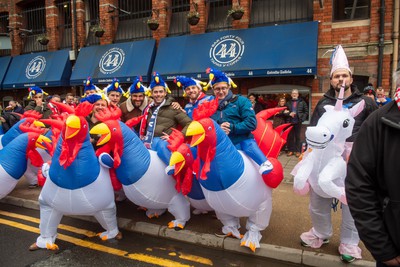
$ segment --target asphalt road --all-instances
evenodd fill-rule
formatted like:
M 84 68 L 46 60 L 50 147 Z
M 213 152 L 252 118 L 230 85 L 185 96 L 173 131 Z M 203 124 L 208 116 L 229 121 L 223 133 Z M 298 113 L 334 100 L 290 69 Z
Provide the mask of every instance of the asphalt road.
M 32 252 L 28 251 L 28 247 L 36 240 L 39 232 L 39 211 L 4 204 L 0 204 L 0 266 L 14 267 L 25 266 L 49 267 L 60 266 L 72 266 L 76 267 L 91 266 L 99 267 L 104 266 L 172 266 L 176 267 L 183 266 L 263 266 L 278 267 L 301 266 L 266 259 L 223 251 L 160 238 L 156 238 L 141 234 L 123 231 L 123 240 L 116 240 L 102 241 L 94 235 L 103 229 L 97 224 L 67 217 L 63 218 L 59 228 L 57 243 L 60 249 L 56 251 L 41 250 Z

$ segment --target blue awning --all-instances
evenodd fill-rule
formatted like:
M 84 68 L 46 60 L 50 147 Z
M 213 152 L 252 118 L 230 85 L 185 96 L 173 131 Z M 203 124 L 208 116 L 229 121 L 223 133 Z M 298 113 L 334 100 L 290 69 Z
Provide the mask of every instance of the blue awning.
M 94 84 L 100 83 L 99 84 L 111 82 L 113 78 L 118 78 L 121 83 L 130 82 L 137 76 L 142 76 L 144 81 L 148 81 L 148 80 L 154 60 L 156 43 L 154 39 L 150 40 L 146 40 L 124 43 L 87 47 L 80 50 L 79 55 L 70 79 L 71 85 L 82 85 L 84 80 L 88 77 L 91 77 Z
M 0 57 L 0 84 L 2 85 L 4 79 L 9 66 L 11 61 L 11 56 L 7 56 L 3 57 Z
M 3 84 L 3 89 L 8 89 L 25 88 L 31 86 L 50 87 L 61 86 L 65 86 L 69 85 L 69 79 L 72 68 L 69 58 L 69 50 L 60 50 L 52 52 L 46 52 L 22 55 L 13 57 L 5 78 Z
M 232 76 L 239 77 L 280 76 L 315 75 L 317 71 L 318 22 L 301 23 L 243 29 L 184 36 L 163 38 L 160 41 L 153 69 L 169 81 L 177 75 L 185 75 L 200 79 L 208 78 L 204 71 L 209 67 L 221 70 Z

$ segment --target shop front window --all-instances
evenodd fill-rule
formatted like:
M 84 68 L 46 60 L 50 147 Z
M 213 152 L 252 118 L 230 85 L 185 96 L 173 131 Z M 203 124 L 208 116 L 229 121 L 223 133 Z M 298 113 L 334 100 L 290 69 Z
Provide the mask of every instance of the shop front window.
M 311 111 L 310 109 L 311 105 L 311 88 L 306 87 L 302 86 L 290 85 L 268 85 L 270 86 L 265 86 L 249 89 L 248 94 L 252 93 L 256 95 L 258 99 L 258 101 L 262 104 L 264 108 L 273 108 L 278 106 L 278 102 L 280 98 L 285 98 L 287 101 L 291 99 L 291 93 L 292 89 L 298 89 L 299 93 L 299 97 L 303 99 L 307 103 L 309 110 L 309 115 Z M 307 124 L 309 123 L 309 119 L 303 123 Z

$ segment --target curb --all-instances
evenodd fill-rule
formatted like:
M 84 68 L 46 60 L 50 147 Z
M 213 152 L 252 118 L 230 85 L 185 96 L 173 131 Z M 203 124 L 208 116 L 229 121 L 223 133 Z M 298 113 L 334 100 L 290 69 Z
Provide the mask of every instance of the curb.
M 240 243 L 237 239 L 229 238 L 221 238 L 211 234 L 200 233 L 188 230 L 175 231 L 174 229 L 170 229 L 166 226 L 162 226 L 145 222 L 135 222 L 132 220 L 124 218 L 117 218 L 119 228 L 125 230 L 149 235 L 203 246 L 211 248 L 215 248 L 233 252 L 281 261 L 291 263 L 317 267 L 322 266 L 326 267 L 347 266 L 348 264 L 343 263 L 338 256 L 314 252 L 268 244 L 260 244 L 260 248 L 254 253 L 245 247 L 241 247 Z M 36 210 L 40 210 L 38 201 L 28 200 L 10 196 L 5 196 L 0 202 L 16 206 Z M 375 267 L 375 262 L 360 260 L 352 262 L 350 266 Z M 92 216 L 67 216 L 86 221 L 97 223 L 96 219 Z

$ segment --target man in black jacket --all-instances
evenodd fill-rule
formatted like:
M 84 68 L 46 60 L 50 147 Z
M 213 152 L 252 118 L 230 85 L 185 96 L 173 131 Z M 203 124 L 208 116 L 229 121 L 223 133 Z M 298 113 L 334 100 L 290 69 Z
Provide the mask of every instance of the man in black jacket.
M 287 156 L 290 156 L 294 154 L 299 158 L 301 150 L 300 137 L 301 127 L 303 122 L 308 119 L 308 107 L 305 101 L 299 97 L 299 93 L 297 89 L 293 89 L 291 93 L 291 98 L 286 104 L 289 111 L 290 121 L 292 123 L 293 127 L 289 134 L 288 139 L 288 152 Z
M 370 98 L 363 95 L 353 84 L 352 72 L 348 63 L 347 57 L 342 47 L 338 44 L 332 57 L 332 66 L 330 74 L 330 88 L 316 106 L 310 122 L 311 126 L 315 126 L 325 111 L 325 105 L 335 106 L 341 87 L 344 86 L 343 107 L 351 108 L 356 104 L 363 100 L 365 101 L 364 109 L 355 117 L 355 123 L 352 131 L 352 135 L 345 142 L 343 156 L 347 162 L 356 135 L 362 123 L 372 112 L 378 108 L 374 101 Z M 332 235 L 333 229 L 331 219 L 331 206 L 332 200 L 323 197 L 311 189 L 310 192 L 310 203 L 309 208 L 313 226 L 311 230 L 301 234 L 300 238 L 303 246 L 317 248 L 329 242 L 329 239 Z M 348 263 L 361 258 L 361 250 L 358 245 L 360 239 L 348 206 L 343 204 L 342 207 L 342 219 L 339 250 L 341 260 Z
M 400 181 L 399 177 L 400 171 L 400 164 L 397 163 L 398 153 L 400 149 L 400 70 L 396 70 L 395 77 L 397 88 L 395 97 L 396 101 L 392 101 L 369 116 L 360 129 L 349 160 L 345 184 L 347 199 L 349 206 L 361 239 L 376 260 L 378 266 L 400 266 Z

